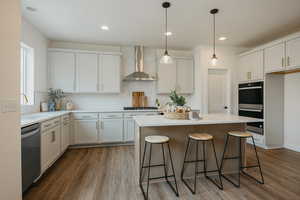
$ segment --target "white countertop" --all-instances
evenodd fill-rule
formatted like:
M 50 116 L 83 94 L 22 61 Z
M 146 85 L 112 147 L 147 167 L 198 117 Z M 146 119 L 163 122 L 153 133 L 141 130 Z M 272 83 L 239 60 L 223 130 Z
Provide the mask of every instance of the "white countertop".
M 69 113 L 117 113 L 115 112 L 122 113 L 142 112 L 157 112 L 157 110 L 133 110 L 113 109 L 96 109 L 94 110 L 81 110 L 63 111 L 47 112 L 43 112 L 28 114 L 21 115 L 21 127 L 23 127 L 37 123 L 38 123 L 52 119 Z
M 202 119 L 198 120 L 178 120 L 168 119 L 161 115 L 149 116 L 135 116 L 134 119 L 138 126 L 143 127 L 149 127 L 168 126 L 176 126 L 197 125 L 218 124 L 243 123 L 258 122 L 263 122 L 263 119 L 251 118 L 245 117 L 229 114 L 208 114 L 202 116 Z
M 21 127 L 23 127 L 37 123 L 38 123 L 52 119 L 70 113 L 70 111 L 57 111 L 55 112 L 44 112 L 28 114 L 21 115 Z

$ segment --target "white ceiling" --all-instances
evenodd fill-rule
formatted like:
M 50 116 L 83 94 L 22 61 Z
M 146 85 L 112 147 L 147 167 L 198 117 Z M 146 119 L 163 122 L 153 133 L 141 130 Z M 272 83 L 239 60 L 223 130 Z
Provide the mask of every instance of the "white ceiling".
M 162 0 L 22 0 L 23 8 L 23 15 L 50 39 L 57 40 L 83 42 L 105 44 L 118 45 L 139 44 L 158 47 L 162 45 L 164 11 L 161 7 Z M 168 12 L 169 14 L 169 29 L 174 34 L 170 37 L 170 46 L 174 48 L 191 48 L 197 45 L 211 43 L 212 39 L 212 17 L 209 13 L 210 9 L 215 8 L 220 8 L 220 13 L 216 16 L 217 32 L 217 36 L 225 36 L 229 39 L 222 42 L 218 40 L 218 44 L 244 46 L 254 46 L 266 42 L 295 31 L 300 27 L 300 0 L 170 0 L 172 5 Z M 26 5 L 36 8 L 37 12 L 31 12 L 25 9 Z M 110 31 L 104 31 L 99 28 L 104 24 L 110 27 Z

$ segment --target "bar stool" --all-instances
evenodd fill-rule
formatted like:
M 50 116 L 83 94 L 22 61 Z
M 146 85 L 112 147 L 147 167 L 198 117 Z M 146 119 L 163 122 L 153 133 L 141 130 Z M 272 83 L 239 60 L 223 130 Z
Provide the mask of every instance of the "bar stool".
M 155 135 L 151 135 L 153 136 L 149 136 L 145 137 L 145 142 L 143 155 L 142 166 L 140 170 L 140 179 L 139 184 L 145 199 L 148 200 L 149 182 L 150 180 L 157 179 L 165 178 L 167 180 L 166 181 L 174 192 L 176 196 L 179 196 L 177 184 L 175 174 L 172 158 L 169 143 L 169 137 L 165 136 Z M 162 150 L 163 164 L 151 165 L 152 149 L 152 145 L 154 144 L 161 145 Z M 150 171 L 151 167 L 164 167 L 164 176 L 158 177 L 150 177 Z M 167 144 L 171 165 L 173 175 L 168 175 L 166 163 L 164 148 L 164 144 Z M 147 187 L 146 194 L 142 185 L 142 173 L 144 168 L 148 168 L 147 181 Z M 149 162 L 148 166 L 144 166 L 146 150 L 148 142 L 150 145 Z M 175 187 L 176 188 L 173 187 L 168 178 L 174 177 Z
M 222 183 L 220 170 L 216 154 L 214 142 L 214 139 L 212 135 L 204 133 L 193 133 L 195 134 L 190 134 L 188 137 L 188 141 L 184 157 L 183 167 L 182 168 L 181 175 L 181 179 L 190 191 L 194 194 L 196 193 L 196 186 L 197 174 L 201 174 L 204 173 L 205 177 L 209 180 L 220 189 L 222 190 L 223 189 L 223 185 Z M 216 170 L 207 170 L 207 166 L 206 153 L 205 143 L 207 142 L 210 141 L 212 145 L 213 150 L 216 164 Z M 194 189 L 189 185 L 183 177 L 184 175 L 185 168 L 185 164 L 189 164 L 187 163 L 195 163 L 194 182 Z M 195 160 L 187 160 L 187 154 L 190 144 L 190 140 L 192 140 L 196 142 L 196 151 Z M 212 172 L 217 172 L 218 174 L 219 179 L 220 183 L 218 184 L 217 182 L 207 175 L 207 173 L 211 173 Z M 199 161 L 198 153 L 199 147 L 199 142 L 202 142 L 203 150 L 203 159 Z M 203 162 L 204 170 L 202 171 L 198 171 L 198 164 L 199 162 Z
M 222 177 L 224 178 L 235 186 L 238 187 L 240 187 L 240 175 L 241 173 L 253 179 L 257 182 L 261 184 L 264 184 L 264 180 L 258 155 L 257 152 L 255 142 L 253 137 L 251 133 L 247 132 L 233 131 L 230 132 L 229 131 L 226 137 L 226 140 L 222 157 L 221 166 L 221 171 L 223 170 L 224 164 L 224 160 L 231 159 L 238 159 L 239 170 L 238 175 L 238 183 L 234 183 L 231 179 L 227 177 L 222 173 Z M 243 166 L 242 161 L 242 147 L 241 145 L 242 139 L 248 139 L 246 138 L 251 138 L 253 143 L 253 146 L 254 148 L 257 161 L 257 165 L 245 166 Z M 229 157 L 225 157 L 225 155 L 230 137 L 233 137 L 238 138 L 239 142 L 238 144 L 239 146 L 239 155 L 237 156 Z M 254 167 L 258 167 L 260 172 L 261 180 L 259 180 L 245 172 L 244 169 L 249 168 L 256 168 Z

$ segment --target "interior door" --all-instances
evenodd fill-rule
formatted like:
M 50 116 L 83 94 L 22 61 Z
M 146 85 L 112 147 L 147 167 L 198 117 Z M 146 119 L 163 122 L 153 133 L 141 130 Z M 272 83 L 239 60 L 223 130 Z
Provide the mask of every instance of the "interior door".
M 176 89 L 176 80 L 177 76 L 176 61 L 174 60 L 175 61 L 171 64 L 163 64 L 159 63 L 158 66 L 158 73 L 157 88 L 157 92 L 161 94 L 171 93 L 170 92 L 170 91 Z
M 80 92 L 97 92 L 98 90 L 98 56 L 97 54 L 87 53 L 79 53 L 77 54 L 76 55 L 76 61 L 77 87 L 77 91 Z
M 228 98 L 229 98 L 228 82 L 227 73 L 228 73 L 226 69 L 209 69 L 208 74 L 208 112 L 211 113 L 228 113 L 229 111 L 228 106 L 229 108 L 229 102 Z
M 52 88 L 61 89 L 65 92 L 74 92 L 75 86 L 75 55 L 74 53 L 62 52 L 50 52 L 49 55 L 50 70 L 51 74 L 50 76 L 51 82 L 51 86 Z
M 101 55 L 99 59 L 100 65 L 99 75 L 100 83 L 101 90 L 100 91 L 104 93 L 119 93 L 120 91 L 120 81 L 121 76 L 120 71 L 120 56 L 118 55 Z
M 286 63 L 287 67 L 300 67 L 300 37 L 295 39 L 294 39 L 287 42 L 286 45 Z
M 178 93 L 185 94 L 189 94 L 193 93 L 194 87 L 194 71 L 193 60 L 191 59 L 178 59 L 177 62 L 177 87 Z

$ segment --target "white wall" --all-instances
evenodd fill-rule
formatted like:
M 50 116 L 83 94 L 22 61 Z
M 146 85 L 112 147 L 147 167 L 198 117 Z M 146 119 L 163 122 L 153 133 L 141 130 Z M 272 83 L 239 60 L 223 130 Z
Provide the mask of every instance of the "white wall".
M 284 86 L 284 144 L 286 148 L 289 148 L 300 152 L 300 118 L 299 116 L 300 112 L 300 105 L 299 107 L 300 99 L 300 73 L 295 73 L 293 74 L 289 74 L 285 75 Z
M 132 91 L 144 91 L 146 96 L 148 96 L 148 102 L 149 106 L 155 106 L 155 99 L 158 98 L 161 103 L 165 103 L 169 100 L 167 95 L 156 95 L 156 81 L 142 82 L 143 81 L 135 82 L 125 82 L 121 81 L 121 94 L 77 94 L 69 95 L 68 98 L 70 98 L 75 105 L 75 109 L 85 109 L 89 110 L 94 109 L 119 109 L 125 106 L 131 106 L 131 95 Z M 120 47 L 114 46 L 106 46 L 93 44 L 73 43 L 67 42 L 51 41 L 49 46 L 52 48 L 66 48 L 86 50 L 107 51 L 113 52 L 115 51 L 122 52 L 122 68 L 121 72 L 123 77 L 135 71 L 134 56 L 134 46 L 124 46 Z M 144 47 L 144 71 L 156 77 L 156 58 L 156 49 Z M 186 55 L 187 52 L 180 52 L 176 51 L 181 55 L 184 54 Z M 192 55 L 191 51 L 189 54 Z
M 48 41 L 44 35 L 40 32 L 29 22 L 23 17 L 22 19 L 21 34 L 21 41 L 34 49 L 34 74 L 35 104 L 32 106 L 22 106 L 21 112 L 24 113 L 39 112 L 40 104 L 41 101 L 45 100 L 47 89 L 47 55 Z
M 20 99 L 20 30 L 21 23 L 20 10 L 20 0 L 5 0 L 1 2 L 0 11 L 1 15 L 0 22 L 1 29 L 0 34 L 1 41 L 0 50 L 0 101 L 1 105 L 6 101 L 8 101 L 15 104 L 17 108 L 17 112 L 2 113 L 0 110 L 0 125 L 1 129 L 0 152 L 0 200 L 21 200 L 21 145 L 20 122 L 20 109 L 19 105 Z
M 191 98 L 191 103 L 194 109 L 200 109 L 201 113 L 208 113 L 208 90 L 207 92 L 208 87 L 207 82 L 208 84 L 208 68 L 224 68 L 228 69 L 229 74 L 230 78 L 230 94 L 231 112 L 236 114 L 237 112 L 236 108 L 237 102 L 237 85 L 236 80 L 237 72 L 236 74 L 237 68 L 237 54 L 242 49 L 231 47 L 225 47 L 221 46 L 217 48 L 216 55 L 217 53 L 218 61 L 217 66 L 213 67 L 210 62 L 212 54 L 212 46 L 199 46 L 194 49 L 195 69 L 195 92 Z

